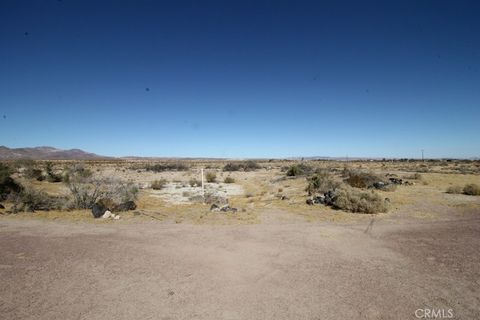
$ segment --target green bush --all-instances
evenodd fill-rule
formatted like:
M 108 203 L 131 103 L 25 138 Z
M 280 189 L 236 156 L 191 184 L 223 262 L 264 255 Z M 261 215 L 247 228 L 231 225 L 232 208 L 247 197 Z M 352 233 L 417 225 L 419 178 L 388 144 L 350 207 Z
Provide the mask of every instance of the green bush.
M 330 173 L 326 171 L 320 171 L 311 177 L 307 177 L 307 185 L 306 190 L 310 196 L 311 195 L 317 193 L 324 193 L 330 190 L 334 190 L 338 188 L 341 184 L 340 182 L 336 181 Z
M 463 193 L 467 195 L 480 195 L 480 187 L 476 184 L 467 184 L 463 189 Z
M 159 179 L 161 180 L 156 180 L 152 182 L 151 187 L 152 189 L 156 190 L 160 190 L 164 188 L 168 181 L 165 179 Z
M 461 194 L 463 192 L 463 188 L 461 186 L 455 185 L 457 186 L 451 186 L 447 188 L 446 192 L 450 194 Z
M 206 175 L 206 180 L 207 182 L 212 183 L 216 182 L 216 174 L 213 172 L 208 172 Z
M 352 189 L 337 189 L 335 196 L 333 200 L 333 206 L 334 208 L 356 213 L 367 213 L 371 214 L 375 213 L 386 212 L 387 210 L 387 206 L 384 200 L 381 196 L 376 193 L 372 191 L 363 192 Z
M 231 183 L 235 183 L 235 182 L 234 178 L 230 177 L 226 177 L 224 180 L 224 183 L 230 184 Z

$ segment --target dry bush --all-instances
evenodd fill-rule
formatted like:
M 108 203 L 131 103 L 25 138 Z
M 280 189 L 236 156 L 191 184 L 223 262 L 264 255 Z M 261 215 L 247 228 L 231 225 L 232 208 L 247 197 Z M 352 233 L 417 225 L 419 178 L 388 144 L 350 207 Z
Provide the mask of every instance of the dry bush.
M 88 178 L 78 178 L 72 179 L 71 177 L 67 184 L 73 198 L 70 207 L 77 209 L 91 209 L 98 200 L 107 198 L 116 203 L 122 203 L 136 200 L 138 193 L 138 188 L 132 183 L 126 183 L 117 179 L 101 178 L 88 177 Z
M 255 162 L 256 161 L 254 161 L 250 160 L 237 163 L 228 163 L 224 166 L 223 171 L 229 171 L 227 172 L 236 171 L 241 171 L 239 170 L 248 171 L 254 171 L 261 168 L 262 167 Z
M 308 177 L 307 180 L 308 183 L 305 191 L 310 195 L 317 193 L 324 193 L 331 190 L 334 190 L 341 186 L 341 183 L 335 180 L 334 177 L 327 171 L 323 170 L 319 171 L 311 177 Z
M 353 187 L 360 188 L 367 188 L 371 187 L 377 182 L 385 182 L 384 179 L 375 174 L 371 172 L 367 172 L 356 170 L 349 170 L 348 174 L 348 178 L 344 180 L 346 183 Z
M 373 191 L 369 191 L 365 192 L 344 188 L 346 189 L 339 189 L 335 192 L 335 196 L 333 200 L 333 208 L 340 209 L 346 211 L 358 213 L 367 213 L 371 214 L 375 213 L 386 212 L 388 208 L 383 198 Z
M 460 186 L 456 185 L 454 186 L 449 186 L 446 191 L 447 193 L 452 194 L 461 194 L 463 192 L 463 188 Z
M 43 174 L 42 170 L 35 167 L 29 167 L 25 169 L 23 173 L 24 177 L 28 179 L 33 179 L 38 181 L 42 181 L 46 178 L 43 175 Z
M 463 189 L 463 193 L 467 195 L 480 195 L 480 187 L 476 184 L 466 184 Z
M 11 197 L 13 204 L 12 211 L 16 213 L 17 212 L 25 211 L 26 212 L 33 212 L 37 210 L 47 210 L 63 209 L 67 208 L 68 204 L 68 199 L 65 197 L 55 197 L 49 195 L 43 191 L 36 190 L 31 188 L 27 188 Z
M 75 163 L 71 165 L 66 167 L 64 171 L 63 178 L 63 182 L 68 183 L 72 178 L 72 180 L 85 179 L 90 178 L 93 174 L 93 172 L 87 168 L 85 166 L 83 163 Z
M 312 167 L 308 165 L 301 163 L 299 164 L 291 165 L 286 171 L 286 175 L 291 177 L 295 176 L 299 176 L 311 174 L 314 171 Z
M 9 176 L 12 174 L 13 170 L 9 167 L 0 163 L 0 201 L 7 199 L 7 197 L 11 194 L 20 193 L 23 189 L 23 187 L 19 184 L 12 178 Z
M 224 179 L 224 183 L 228 184 L 233 183 L 235 183 L 235 179 L 231 177 L 227 177 Z
M 185 171 L 189 169 L 189 167 L 185 164 L 180 162 L 176 162 L 174 163 L 161 163 L 152 165 L 148 165 L 144 168 L 148 171 L 158 172 L 171 171 Z
M 161 180 L 156 180 L 152 182 L 151 187 L 151 188 L 155 190 L 159 190 L 163 189 L 168 182 L 166 179 L 159 179 Z
M 61 175 L 54 172 L 53 165 L 50 161 L 45 164 L 45 168 L 46 176 L 47 181 L 55 183 L 57 182 L 61 182 L 63 179 Z
M 423 178 L 423 176 L 419 173 L 413 173 L 415 174 L 405 176 L 403 177 L 404 179 L 417 180 L 422 180 Z
M 216 182 L 216 174 L 213 172 L 208 172 L 206 175 L 206 180 L 207 182 L 212 183 Z
M 192 187 L 201 186 L 201 181 L 200 181 L 195 178 L 191 178 L 189 181 L 189 185 Z

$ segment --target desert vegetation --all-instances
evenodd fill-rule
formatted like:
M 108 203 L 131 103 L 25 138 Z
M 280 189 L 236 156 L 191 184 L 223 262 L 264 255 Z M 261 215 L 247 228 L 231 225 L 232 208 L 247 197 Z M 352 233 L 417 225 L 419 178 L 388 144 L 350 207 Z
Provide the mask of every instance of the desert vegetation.
M 134 161 L 27 161 L 3 162 L 0 168 L 0 198 L 5 209 L 0 209 L 2 213 L 50 211 L 68 213 L 74 210 L 84 210 L 89 213 L 96 206 L 113 211 L 120 204 L 129 202 L 128 207 L 135 207 L 130 202 L 138 205 L 137 212 L 143 212 L 151 215 L 157 212 L 169 212 L 176 217 L 179 212 L 204 212 L 212 209 L 215 214 L 226 212 L 240 219 L 248 217 L 248 221 L 257 221 L 264 208 L 280 208 L 288 212 L 307 212 L 310 218 L 320 219 L 330 210 L 347 214 L 356 213 L 375 214 L 401 210 L 403 204 L 414 203 L 419 196 L 416 192 L 435 198 L 435 192 L 471 195 L 478 195 L 478 162 L 440 161 L 435 162 L 399 161 L 351 161 L 347 163 L 335 161 L 303 161 L 281 160 L 246 161 L 196 160 Z M 461 176 L 457 174 L 459 166 L 476 173 Z M 204 169 L 205 187 L 201 188 L 201 168 Z

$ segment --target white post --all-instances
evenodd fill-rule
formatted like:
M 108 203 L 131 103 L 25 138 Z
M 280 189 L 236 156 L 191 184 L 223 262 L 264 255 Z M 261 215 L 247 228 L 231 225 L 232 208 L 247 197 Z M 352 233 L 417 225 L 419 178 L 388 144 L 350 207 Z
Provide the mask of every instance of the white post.
M 204 182 L 204 177 L 203 168 L 201 168 L 201 177 L 202 191 L 202 195 L 205 200 Z

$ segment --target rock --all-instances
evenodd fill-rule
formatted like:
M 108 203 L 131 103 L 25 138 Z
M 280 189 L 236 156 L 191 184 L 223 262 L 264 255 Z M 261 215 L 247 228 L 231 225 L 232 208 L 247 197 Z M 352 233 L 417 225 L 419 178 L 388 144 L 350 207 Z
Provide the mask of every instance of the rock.
M 372 184 L 373 188 L 377 189 L 381 189 L 386 188 L 384 187 L 388 185 L 388 184 L 384 182 L 380 181 L 381 182 L 376 182 Z
M 119 214 L 118 216 L 117 214 L 114 218 L 114 220 L 119 220 L 120 218 Z
M 121 204 L 115 206 L 113 210 L 113 211 L 118 212 L 126 211 L 135 210 L 137 206 L 136 205 L 134 201 L 128 201 Z
M 102 216 L 103 219 L 106 219 L 111 217 L 112 215 L 111 211 L 107 210 L 106 210 Z
M 403 184 L 403 180 L 398 178 L 389 178 L 390 181 L 394 184 L 402 185 Z
M 314 197 L 312 201 L 313 201 L 313 204 L 324 204 L 325 202 L 325 196 L 318 196 Z
M 322 202 L 326 205 L 331 205 L 335 202 L 334 201 L 336 195 L 334 191 L 332 190 L 331 190 L 324 193 L 324 202 Z
M 212 204 L 210 208 L 210 211 L 215 212 L 216 212 L 220 211 L 220 207 L 218 205 L 214 204 Z
M 103 216 L 103 215 L 107 210 L 107 209 L 103 204 L 99 203 L 95 203 L 92 208 L 92 213 L 94 217 L 95 218 L 99 218 Z
M 0 205 L 0 209 L 5 209 L 5 208 L 1 203 Z
M 391 201 L 388 197 L 383 200 L 387 203 L 390 203 Z
M 306 202 L 307 205 L 313 205 L 314 203 L 312 199 L 307 199 Z
M 287 196 L 283 195 L 281 196 L 281 200 L 289 200 L 289 198 Z
M 228 205 L 224 206 L 220 209 L 220 211 L 225 212 L 236 212 L 238 211 L 237 208 L 233 208 Z

